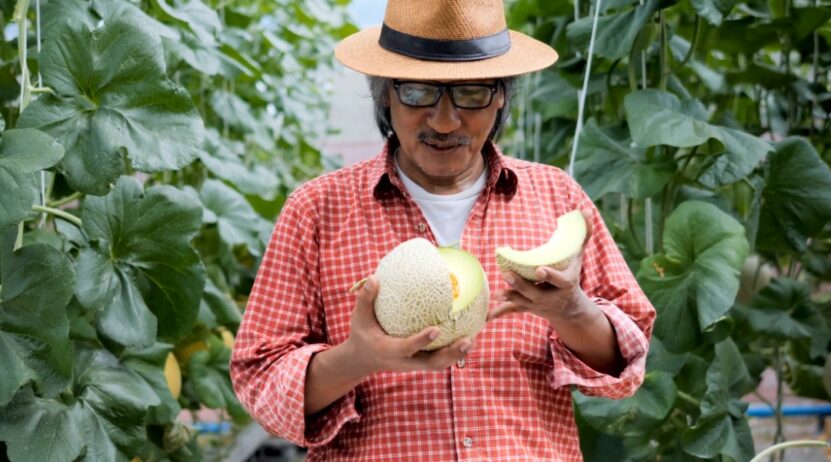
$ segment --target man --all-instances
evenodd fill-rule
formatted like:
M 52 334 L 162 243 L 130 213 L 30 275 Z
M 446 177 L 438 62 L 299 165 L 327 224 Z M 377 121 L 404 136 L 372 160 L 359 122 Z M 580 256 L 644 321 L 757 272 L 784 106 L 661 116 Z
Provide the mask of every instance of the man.
M 361 31 L 339 43 L 335 56 L 346 65 L 370 76 L 378 125 L 387 140 L 386 149 L 374 159 L 327 174 L 300 187 L 287 200 L 261 265 L 236 342 L 230 369 L 237 393 L 254 418 L 272 433 L 309 448 L 308 461 L 582 461 L 570 394 L 572 384 L 586 394 L 620 398 L 633 394 L 642 381 L 654 311 L 625 264 L 594 205 L 578 185 L 559 169 L 507 158 L 492 143 L 507 114 L 514 76 L 548 67 L 558 57 L 553 48 L 506 28 L 502 0 L 389 0 L 383 27 Z M 409 338 L 388 337 L 375 320 L 373 305 L 379 282 L 371 277 L 356 296 L 348 291 L 355 282 L 373 273 L 380 259 L 401 242 L 420 236 L 440 245 L 457 244 L 480 259 L 493 292 L 487 326 L 477 335 L 433 352 L 420 351 L 438 333 L 431 327 Z M 583 210 L 591 229 L 582 254 L 566 270 L 538 269 L 545 282 L 534 284 L 498 270 L 494 249 L 505 244 L 524 250 L 544 243 L 553 232 L 557 216 L 577 208 Z

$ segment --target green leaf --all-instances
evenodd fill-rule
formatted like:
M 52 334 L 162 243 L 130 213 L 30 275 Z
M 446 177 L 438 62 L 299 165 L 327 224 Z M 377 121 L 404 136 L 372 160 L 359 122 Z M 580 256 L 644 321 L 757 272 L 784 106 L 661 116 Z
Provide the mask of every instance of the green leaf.
M 0 230 L 20 222 L 26 217 L 39 196 L 39 178 L 35 175 L 39 171 L 53 166 L 59 162 L 63 156 L 64 150 L 57 140 L 39 131 L 31 129 L 12 129 L 4 132 L 0 141 L 0 195 L 3 199 L 0 203 Z
M 173 422 L 179 415 L 181 408 L 169 389 L 164 373 L 165 366 L 168 355 L 172 350 L 172 344 L 155 343 L 152 347 L 140 350 L 128 349 L 122 355 L 122 360 L 124 364 L 139 375 L 153 391 L 160 402 L 158 406 L 151 408 L 148 418 L 149 422 L 155 424 L 162 424 Z
M 202 43 L 211 44 L 216 43 L 215 36 L 222 28 L 222 23 L 216 10 L 209 7 L 199 0 L 191 0 L 177 8 L 168 5 L 165 0 L 153 0 L 153 2 L 168 18 L 173 20 L 183 26 L 191 29 Z
M 69 339 L 69 323 L 66 312 L 66 307 L 73 293 L 74 275 L 70 261 L 65 255 L 53 248 L 43 244 L 25 246 L 12 253 L 15 231 L 13 226 L 6 234 L 0 249 L 0 325 L 0 355 L 3 372 L 0 376 L 0 406 L 6 405 L 19 388 L 29 381 L 34 379 L 38 392 L 47 397 L 53 397 L 70 382 L 72 369 L 72 345 Z
M 753 297 L 749 307 L 737 306 L 736 310 L 744 316 L 755 332 L 781 339 L 788 339 L 811 338 L 816 329 L 827 329 L 826 322 L 811 299 L 811 290 L 806 284 L 787 277 L 780 277 L 773 280 Z
M 689 357 L 689 353 L 679 354 L 675 354 L 668 351 L 661 340 L 654 335 L 650 341 L 650 347 L 647 359 L 647 371 L 661 371 L 666 372 L 674 376 L 679 373 L 686 363 Z
M 706 19 L 711 24 L 715 26 L 719 26 L 724 18 L 728 15 L 736 4 L 737 0 L 692 0 L 691 2 L 698 15 Z
M 211 316 L 213 323 L 205 323 L 212 328 L 218 326 L 239 325 L 241 322 L 241 316 L 240 311 L 236 304 L 227 293 L 219 289 L 209 276 L 206 281 L 206 285 L 203 295 L 203 302 Z
M 66 401 L 49 400 L 34 396 L 29 388 L 22 389 L 5 409 L 0 410 L 0 441 L 5 441 L 11 460 L 70 462 L 84 454 L 86 460 L 125 460 L 134 456 L 147 438 L 144 423 L 147 408 L 159 404 L 158 398 L 139 376 L 121 364 L 107 350 L 92 350 L 78 346 L 76 353 L 74 373 L 74 396 L 62 396 Z
M 660 5 L 659 0 L 647 0 L 644 4 L 625 12 L 599 18 L 597 28 L 597 33 L 595 45 L 595 54 L 611 60 L 615 60 L 628 55 L 640 31 L 649 21 Z M 586 16 L 568 25 L 567 30 L 568 39 L 572 46 L 585 52 L 588 48 L 593 20 L 593 16 Z
M 125 154 L 135 169 L 150 172 L 177 169 L 190 163 L 199 153 L 204 131 L 202 121 L 185 89 L 175 85 L 166 77 L 160 39 L 130 22 L 113 22 L 91 31 L 80 25 L 61 24 L 52 34 L 53 39 L 45 43 L 39 60 L 45 84 L 57 93 L 42 97 L 31 103 L 22 114 L 17 126 L 39 128 L 62 141 L 67 151 L 59 167 L 65 173 L 70 186 L 79 191 L 95 194 L 104 194 L 125 168 Z
M 209 351 L 196 351 L 190 358 L 188 364 L 189 376 L 193 382 L 194 391 L 200 402 L 209 408 L 216 409 L 223 408 L 227 409 L 236 422 L 244 422 L 248 417 L 246 412 L 239 402 L 231 384 L 228 366 L 231 352 L 217 336 L 209 336 L 208 339 Z
M 98 240 L 98 244 L 83 250 L 78 260 L 77 298 L 88 308 L 99 310 L 98 328 L 101 334 L 118 344 L 136 347 L 153 345 L 157 318 L 159 335 L 172 343 L 189 331 L 196 318 L 205 278 L 204 270 L 198 255 L 189 243 L 201 226 L 201 210 L 195 197 L 169 186 L 157 186 L 144 192 L 137 180 L 123 176 L 108 197 L 87 197 L 82 216 L 84 229 L 91 239 Z
M 221 182 L 214 180 L 206 180 L 203 185 L 200 195 L 203 205 L 216 215 L 219 233 L 223 241 L 231 247 L 238 245 L 245 245 L 253 256 L 261 256 L 265 245 L 259 238 L 263 230 L 271 227 L 270 223 L 260 217 L 241 194 Z
M 269 201 L 274 198 L 280 183 L 276 175 L 262 164 L 247 165 L 241 156 L 245 149 L 243 143 L 221 138 L 216 130 L 211 129 L 206 132 L 205 148 L 200 154 L 200 159 L 212 174 L 219 178 L 229 182 L 245 194 L 255 195 Z
M 627 133 L 618 127 L 599 128 L 593 118 L 587 122 L 581 135 L 579 147 L 574 166 L 575 176 L 591 197 L 596 199 L 610 192 L 619 192 L 631 198 L 641 199 L 652 196 L 659 192 L 672 177 L 675 170 L 675 163 L 671 157 L 657 155 L 649 159 L 644 148 L 633 148 Z
M 575 404 L 580 408 L 580 412 L 584 419 L 598 430 L 608 434 L 622 436 L 639 436 L 649 434 L 662 423 L 674 406 L 676 395 L 676 388 L 671 374 L 659 371 L 653 371 L 646 374 L 643 384 L 632 397 L 616 400 L 586 396 L 575 390 L 572 394 Z
M 748 244 L 744 234 L 744 228 L 734 219 L 711 204 L 695 201 L 687 201 L 682 204 L 667 218 L 663 238 L 665 252 L 643 260 L 637 277 L 642 287 L 658 311 L 655 327 L 655 335 L 663 341 L 668 350 L 675 352 L 689 351 L 701 343 L 702 332 L 725 315 L 732 305 L 739 287 L 740 270 L 748 252 Z
M 757 248 L 764 251 L 777 252 L 788 251 L 802 253 L 807 249 L 806 240 L 821 231 L 823 227 L 831 218 L 831 170 L 822 160 L 809 142 L 800 138 L 789 138 L 775 145 L 775 152 L 771 154 L 765 167 L 765 183 L 761 198 L 761 207 L 756 244 Z
M 706 120 L 706 113 L 701 103 L 697 100 L 687 100 L 681 101 L 673 94 L 656 90 L 642 90 L 628 94 L 624 102 L 632 138 L 637 146 L 644 147 L 663 145 L 679 147 L 692 147 L 704 144 L 711 140 L 717 140 L 729 154 L 718 168 L 723 178 L 718 184 L 735 181 L 747 175 L 761 162 L 772 147 L 765 141 L 742 131 L 709 124 Z
M 740 397 L 752 390 L 755 386 L 747 371 L 745 364 L 734 342 L 729 340 L 716 344 L 713 349 L 714 356 L 707 370 L 705 379 L 707 386 L 705 395 L 701 402 L 700 416 L 694 425 L 682 434 L 683 448 L 688 453 L 700 458 L 711 458 L 721 455 L 729 457 L 734 461 L 749 460 L 754 454 L 753 441 L 744 414 L 747 404 L 737 401 Z

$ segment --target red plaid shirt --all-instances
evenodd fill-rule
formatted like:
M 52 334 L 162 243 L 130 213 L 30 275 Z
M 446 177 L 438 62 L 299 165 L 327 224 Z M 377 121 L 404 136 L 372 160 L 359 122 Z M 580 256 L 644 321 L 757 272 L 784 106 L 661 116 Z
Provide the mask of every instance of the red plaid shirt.
M 380 259 L 400 242 L 420 236 L 436 243 L 424 216 L 401 183 L 386 149 L 376 158 L 322 176 L 298 188 L 286 201 L 261 265 L 236 339 L 230 371 L 237 394 L 256 420 L 270 432 L 309 449 L 307 461 L 582 461 L 569 386 L 573 385 L 588 395 L 622 398 L 633 394 L 641 383 L 655 311 L 636 283 L 595 207 L 579 186 L 560 169 L 505 157 L 488 144 L 488 183 L 474 206 L 461 238 L 461 247 L 477 256 L 485 269 L 491 289 L 506 288 L 495 261 L 495 248 L 506 244 L 524 250 L 546 242 L 554 230 L 557 217 L 573 209 L 590 207 L 593 211 L 593 234 L 585 249 L 582 282 L 585 292 L 599 305 L 614 326 L 619 347 L 627 365 L 618 378 L 604 374 L 587 367 L 561 341 L 546 321 L 531 314 L 512 314 L 489 322 L 476 338 L 476 345 L 463 361 L 446 370 L 374 374 L 322 412 L 308 419 L 304 415 L 304 390 L 307 367 L 313 355 L 347 340 L 355 297 L 348 289 L 357 281 L 373 273 Z

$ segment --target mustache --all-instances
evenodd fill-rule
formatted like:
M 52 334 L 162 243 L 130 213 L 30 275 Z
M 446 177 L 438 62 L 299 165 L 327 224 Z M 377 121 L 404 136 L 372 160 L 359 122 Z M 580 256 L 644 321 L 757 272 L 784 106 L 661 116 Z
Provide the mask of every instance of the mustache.
M 470 144 L 470 138 L 461 135 L 443 134 L 432 131 L 426 131 L 418 134 L 418 141 L 434 144 L 444 144 L 465 145 L 465 146 Z

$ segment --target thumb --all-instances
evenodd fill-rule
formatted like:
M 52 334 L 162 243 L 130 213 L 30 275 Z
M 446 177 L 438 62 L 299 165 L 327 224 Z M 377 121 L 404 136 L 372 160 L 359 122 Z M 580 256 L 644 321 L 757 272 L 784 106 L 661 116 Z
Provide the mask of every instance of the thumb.
M 374 301 L 377 296 L 379 285 L 377 279 L 373 275 L 364 280 L 361 288 L 357 290 L 357 297 L 356 310 L 372 310 L 374 306 Z

